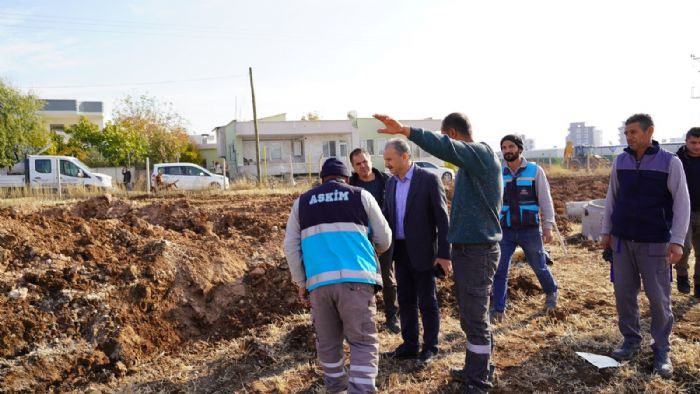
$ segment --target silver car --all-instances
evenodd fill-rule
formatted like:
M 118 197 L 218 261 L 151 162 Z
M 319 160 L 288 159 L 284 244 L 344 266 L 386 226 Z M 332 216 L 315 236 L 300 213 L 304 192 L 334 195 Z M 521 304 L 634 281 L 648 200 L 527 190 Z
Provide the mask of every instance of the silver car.
M 423 169 L 435 174 L 442 179 L 443 183 L 444 182 L 450 181 L 454 179 L 455 174 L 454 170 L 444 167 L 439 166 L 431 162 L 422 160 L 418 160 L 414 161 L 415 165 Z

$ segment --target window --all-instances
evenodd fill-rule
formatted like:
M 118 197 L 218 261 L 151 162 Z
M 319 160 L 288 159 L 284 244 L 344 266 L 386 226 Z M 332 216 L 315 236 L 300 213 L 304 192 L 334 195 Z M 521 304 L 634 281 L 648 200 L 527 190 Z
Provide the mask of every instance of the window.
M 436 165 L 430 162 L 421 161 L 417 161 L 415 162 L 414 162 L 418 167 L 430 169 L 434 169 L 438 168 Z
M 366 146 L 365 148 L 369 154 L 370 155 L 374 155 L 375 153 L 374 144 L 374 140 L 372 139 L 367 139 L 365 142 Z
M 182 175 L 182 170 L 180 166 L 168 166 L 161 169 L 163 169 L 163 173 L 169 175 Z
M 267 142 L 269 143 L 265 144 L 267 151 L 267 156 L 268 160 L 281 160 L 282 158 L 282 146 L 281 142 Z
M 375 147 L 377 154 L 383 154 L 383 152 L 385 148 L 386 142 L 388 140 L 384 139 L 377 139 L 376 142 Z
M 69 161 L 65 160 L 60 160 L 60 174 L 73 177 L 87 177 L 81 169 L 75 164 Z
M 298 157 L 299 157 L 303 156 L 302 141 L 298 140 L 294 141 L 292 141 L 292 148 L 293 156 Z
M 181 166 L 180 169 L 182 175 L 186 175 L 191 176 L 196 175 L 196 170 L 194 167 L 188 166 Z
M 326 157 L 335 157 L 337 156 L 336 149 L 336 141 L 324 141 L 323 144 L 323 155 Z
M 51 173 L 52 171 L 51 160 L 49 159 L 39 159 L 35 160 L 35 171 L 38 173 Z
M 340 142 L 339 144 L 340 152 L 340 156 L 342 157 L 346 157 L 348 154 L 347 147 L 347 143 L 343 142 Z
M 179 166 L 181 167 L 176 167 L 180 169 L 182 175 L 195 176 L 201 176 L 206 174 L 205 172 L 198 168 L 193 166 Z M 173 168 L 177 168 L 175 167 L 170 167 Z

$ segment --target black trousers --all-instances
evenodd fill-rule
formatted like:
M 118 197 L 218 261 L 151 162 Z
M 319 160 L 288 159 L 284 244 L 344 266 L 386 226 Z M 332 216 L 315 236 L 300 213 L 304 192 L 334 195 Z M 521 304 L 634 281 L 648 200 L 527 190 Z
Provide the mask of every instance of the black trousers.
M 397 284 L 398 301 L 400 313 L 401 332 L 405 348 L 410 351 L 418 351 L 420 347 L 419 340 L 419 330 L 418 321 L 420 312 L 423 328 L 423 349 L 437 351 L 440 321 L 435 278 L 432 269 L 425 271 L 416 271 L 409 260 L 405 240 L 395 240 L 394 256 Z

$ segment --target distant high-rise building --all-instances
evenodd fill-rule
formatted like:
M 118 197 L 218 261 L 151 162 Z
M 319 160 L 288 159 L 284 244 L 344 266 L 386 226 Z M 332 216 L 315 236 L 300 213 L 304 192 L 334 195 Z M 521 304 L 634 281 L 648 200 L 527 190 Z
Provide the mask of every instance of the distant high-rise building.
M 618 128 L 619 134 L 619 141 L 620 145 L 627 145 L 627 141 L 624 133 L 625 129 L 625 122 L 622 122 L 622 126 Z
M 535 140 L 531 138 L 527 138 L 525 134 L 518 134 L 516 133 L 515 135 L 521 138 L 523 142 L 524 147 L 524 151 L 530 151 L 535 149 Z
M 592 126 L 586 126 L 585 122 L 576 122 L 570 123 L 569 132 L 566 138 L 566 142 L 571 141 L 574 146 L 584 145 L 585 146 L 602 146 L 602 131 Z

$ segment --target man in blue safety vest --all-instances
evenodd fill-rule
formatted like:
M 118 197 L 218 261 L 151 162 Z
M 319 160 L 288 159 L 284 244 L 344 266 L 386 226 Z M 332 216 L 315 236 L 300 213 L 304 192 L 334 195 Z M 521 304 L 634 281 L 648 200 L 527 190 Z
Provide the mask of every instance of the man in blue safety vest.
M 551 242 L 555 216 L 549 185 L 543 169 L 534 162 L 529 162 L 522 156 L 523 142 L 521 138 L 515 135 L 505 135 L 500 142 L 505 163 L 502 170 L 504 189 L 500 221 L 504 236 L 500 242 L 501 255 L 495 275 L 492 295 L 491 322 L 499 322 L 504 316 L 506 304 L 508 273 L 512 256 L 517 245 L 523 249 L 528 263 L 535 273 L 546 295 L 545 311 L 555 310 L 557 303 L 558 285 L 546 263 L 546 254 L 542 242 Z
M 324 382 L 328 392 L 368 393 L 376 391 L 375 379 L 378 373 L 378 338 L 375 320 L 376 314 L 375 294 L 382 284 L 380 268 L 377 263 L 376 252 L 382 253 L 391 246 L 391 231 L 375 198 L 368 191 L 347 184 L 350 174 L 344 163 L 332 158 L 323 163 L 321 174 L 322 184 L 301 195 L 294 203 L 287 223 L 284 247 L 293 281 L 299 288 L 299 295 L 304 303 L 310 302 L 314 327 L 317 339 L 316 348 L 324 373 Z M 350 349 L 350 372 L 346 374 L 343 346 L 343 339 L 347 339 Z

